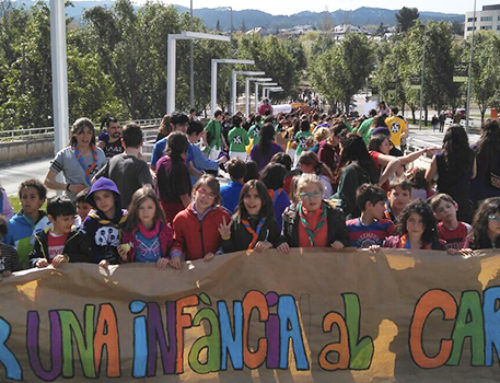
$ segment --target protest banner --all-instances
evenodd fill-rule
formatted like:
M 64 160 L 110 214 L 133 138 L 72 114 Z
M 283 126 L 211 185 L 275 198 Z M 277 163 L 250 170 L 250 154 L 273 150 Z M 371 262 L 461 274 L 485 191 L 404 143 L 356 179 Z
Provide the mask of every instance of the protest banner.
M 130 382 L 147 377 L 150 382 L 301 382 L 444 381 L 465 382 L 496 379 L 499 375 L 500 325 L 500 254 L 494 250 L 467 259 L 442 252 L 387 249 L 375 254 L 360 250 L 336 252 L 329 249 L 293 249 L 290 255 L 278 255 L 274 250 L 261 254 L 236 253 L 219 256 L 210 262 L 187 262 L 182 270 L 157 270 L 154 265 L 132 264 L 101 269 L 92 264 L 67 264 L 62 267 L 23 271 L 0 281 L 0 381 L 38 382 L 60 380 L 73 382 L 108 381 Z

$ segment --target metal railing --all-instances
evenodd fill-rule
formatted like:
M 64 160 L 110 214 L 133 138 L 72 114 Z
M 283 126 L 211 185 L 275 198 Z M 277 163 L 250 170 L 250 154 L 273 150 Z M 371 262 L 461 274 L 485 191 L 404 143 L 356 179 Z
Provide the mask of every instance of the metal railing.
M 54 127 L 43 127 L 41 128 L 30 128 L 24 129 L 4 130 L 0 130 L 0 142 L 5 142 L 22 141 L 31 140 L 54 139 Z M 119 123 L 123 126 L 128 123 L 133 121 L 142 127 L 158 127 L 161 122 L 161 117 L 156 119 L 143 119 L 126 121 L 122 121 Z

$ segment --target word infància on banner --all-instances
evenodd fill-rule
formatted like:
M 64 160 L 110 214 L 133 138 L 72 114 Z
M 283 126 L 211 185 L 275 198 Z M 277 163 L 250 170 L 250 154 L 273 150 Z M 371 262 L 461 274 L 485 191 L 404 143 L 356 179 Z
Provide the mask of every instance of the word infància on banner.
M 192 372 L 203 374 L 228 370 L 230 360 L 233 370 L 247 368 L 288 369 L 291 346 L 296 370 L 310 370 L 311 363 L 306 354 L 303 331 L 295 299 L 292 295 L 280 295 L 274 292 L 263 293 L 255 290 L 247 292 L 241 301 L 232 301 L 232 315 L 225 300 L 218 301 L 214 310 L 210 297 L 204 293 L 166 302 L 166 327 L 158 302 L 130 301 L 129 310 L 133 316 L 133 359 L 131 375 L 135 378 L 149 377 L 157 375 L 157 358 L 161 359 L 164 375 L 184 373 L 184 331 L 206 323 L 210 323 L 210 333 L 195 340 L 189 349 L 187 361 Z M 500 299 L 500 285 L 486 289 L 483 293 L 483 302 L 478 291 L 472 290 L 464 291 L 458 304 L 452 294 L 442 289 L 431 289 L 420 297 L 414 308 L 409 331 L 409 349 L 413 362 L 420 368 L 428 369 L 459 364 L 465 339 L 471 338 L 471 366 L 492 366 L 495 352 L 500 355 L 500 310 L 496 307 Z M 80 358 L 83 375 L 88 378 L 121 376 L 118 320 L 112 303 L 103 303 L 97 307 L 90 304 L 84 306 L 83 324 L 72 310 L 50 310 L 48 314 L 50 331 L 50 361 L 45 367 L 40 359 L 39 331 L 41 318 L 37 311 L 27 312 L 26 335 L 26 350 L 31 370 L 40 380 L 51 381 L 59 377 L 70 378 L 75 376 L 74 359 Z M 365 370 L 370 368 L 374 351 L 373 337 L 367 335 L 360 338 L 361 304 L 356 293 L 343 293 L 344 314 L 334 311 L 324 314 L 320 329 L 326 334 L 337 332 L 336 341 L 325 345 L 317 357 L 319 367 L 325 371 L 346 370 Z M 438 353 L 431 356 L 426 353 L 422 344 L 427 318 L 436 310 L 441 311 L 443 320 L 455 322 L 451 334 L 443 334 Z M 4 368 L 7 379 L 23 381 L 23 371 L 17 358 L 7 345 L 12 330 L 11 325 L 0 316 L 0 363 Z M 248 343 L 251 321 L 257 321 L 264 324 L 264 330 L 254 350 Z M 106 370 L 99 373 L 104 357 L 104 349 L 107 353 Z M 339 355 L 334 363 L 327 358 L 330 352 Z M 184 310 L 197 308 L 196 314 L 192 315 Z M 206 351 L 204 360 L 200 361 L 202 351 Z M 79 356 L 74 354 L 75 345 Z

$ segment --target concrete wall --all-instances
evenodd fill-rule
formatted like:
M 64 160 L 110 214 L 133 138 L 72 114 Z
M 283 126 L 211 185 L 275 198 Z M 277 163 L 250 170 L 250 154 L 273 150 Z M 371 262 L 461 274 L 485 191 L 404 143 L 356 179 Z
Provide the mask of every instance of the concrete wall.
M 0 166 L 6 165 L 13 163 L 25 161 L 54 155 L 54 139 L 47 139 L 45 140 L 27 141 L 7 143 L 0 143 Z

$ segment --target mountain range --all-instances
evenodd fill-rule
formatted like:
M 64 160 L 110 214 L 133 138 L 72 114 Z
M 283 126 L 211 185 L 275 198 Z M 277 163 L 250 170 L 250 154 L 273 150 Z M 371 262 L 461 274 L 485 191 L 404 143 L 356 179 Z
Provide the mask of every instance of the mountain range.
M 194 9 L 194 16 L 201 18 L 209 29 L 216 29 L 218 23 L 220 29 L 228 31 L 231 29 L 231 15 L 234 30 L 249 29 L 259 27 L 264 27 L 270 30 L 285 28 L 291 28 L 298 25 L 310 25 L 317 28 L 328 15 L 333 24 L 351 24 L 359 26 L 376 25 L 382 23 L 386 26 L 396 25 L 395 15 L 400 11 L 378 8 L 362 7 L 352 11 L 338 10 L 331 12 L 313 12 L 305 11 L 290 15 L 273 15 L 262 11 L 249 9 L 249 10 L 230 11 L 228 7 L 223 8 L 208 8 Z M 114 1 L 108 0 L 93 0 L 88 1 L 74 1 L 71 6 L 66 8 L 66 14 L 77 22 L 81 21 L 82 14 L 87 9 L 97 6 L 109 8 L 113 6 Z M 430 20 L 464 23 L 464 15 L 421 11 L 420 18 L 423 22 Z M 17 0 L 12 2 L 17 7 L 23 6 L 27 8 L 36 3 L 29 0 Z M 189 8 L 178 5 L 174 5 L 179 12 L 189 12 Z M 136 4 L 136 8 L 141 7 Z

